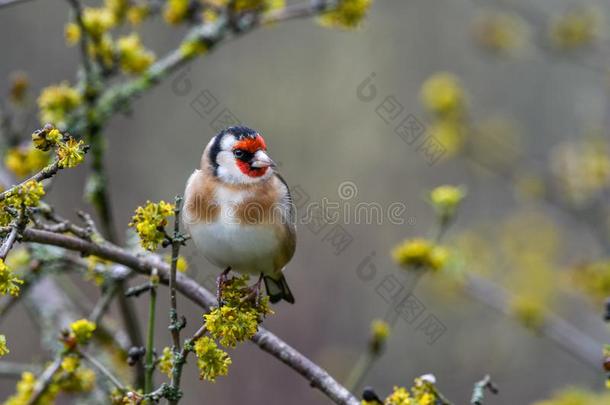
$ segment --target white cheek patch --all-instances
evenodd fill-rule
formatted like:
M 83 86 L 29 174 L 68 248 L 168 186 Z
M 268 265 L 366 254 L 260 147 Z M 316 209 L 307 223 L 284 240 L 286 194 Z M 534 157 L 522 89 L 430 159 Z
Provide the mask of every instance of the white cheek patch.
M 222 151 L 231 151 L 233 146 L 236 141 L 236 137 L 231 134 L 226 134 L 223 138 L 220 146 Z

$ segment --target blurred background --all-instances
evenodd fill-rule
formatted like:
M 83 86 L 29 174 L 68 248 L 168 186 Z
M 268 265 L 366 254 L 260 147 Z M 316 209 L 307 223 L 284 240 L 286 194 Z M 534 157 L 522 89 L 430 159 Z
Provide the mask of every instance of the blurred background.
M 298 230 L 298 248 L 286 274 L 297 301 L 296 305 L 279 304 L 264 325 L 342 381 L 366 347 L 372 318 L 382 318 L 388 309 L 387 282 L 409 289 L 414 280 L 391 259 L 390 250 L 403 239 L 434 234 L 436 215 L 427 202 L 428 190 L 443 184 L 462 185 L 468 194 L 442 242 L 456 251 L 448 271 L 422 277 L 413 290 L 422 310 L 417 320 L 399 319 L 390 335 L 385 352 L 364 381 L 383 395 L 425 373 L 435 374 L 438 388 L 456 404 L 469 402 L 473 383 L 489 372 L 502 393 L 487 400 L 489 404 L 527 404 L 542 400 L 567 385 L 602 391 L 605 382 L 601 362 L 597 368 L 521 322 L 529 315 L 552 310 L 597 342 L 609 342 L 600 297 L 573 276 L 575 271 L 605 258 L 608 229 L 604 200 L 609 179 L 607 122 L 610 118 L 607 27 L 609 7 L 604 1 L 513 0 L 477 1 L 409 0 L 375 2 L 364 25 L 354 33 L 326 29 L 307 19 L 268 27 L 224 44 L 168 79 L 134 103 L 131 114 L 115 116 L 106 130 L 108 175 L 114 214 L 123 241 L 134 208 L 148 200 L 172 200 L 199 163 L 201 152 L 218 127 L 217 114 L 228 110 L 238 121 L 261 132 L 287 183 L 299 190 L 297 202 L 329 200 L 345 204 L 376 203 L 385 209 L 393 203 L 404 203 L 403 224 L 386 220 L 369 224 L 339 221 L 350 242 L 338 248 L 329 235 L 333 227 L 301 223 Z M 0 90 L 6 94 L 12 72 L 25 71 L 30 78 L 33 97 L 49 84 L 75 80 L 79 62 L 78 49 L 66 47 L 62 29 L 69 16 L 67 2 L 39 0 L 0 10 Z M 250 343 L 235 349 L 230 374 L 213 384 L 198 380 L 195 366 L 186 366 L 184 404 L 325 404 L 329 401 L 291 370 Z M 12 346 L 8 361 L 35 362 L 47 358 L 26 308 L 17 306 L 0 325 Z M 506 316 L 464 292 L 459 274 L 473 272 L 495 281 L 522 299 L 513 306 L 515 317 Z M 81 195 L 89 168 L 85 164 L 58 177 L 48 197 L 62 215 L 74 218 L 76 209 L 94 212 Z M 155 19 L 139 27 L 143 43 L 160 57 L 175 47 L 186 29 L 172 28 Z M 426 82 L 438 96 L 460 99 L 460 117 L 435 114 L 421 93 Z M 204 283 L 218 272 L 189 246 L 184 253 L 189 262 L 188 274 Z M 407 117 L 421 127 L 422 136 L 413 142 L 401 138 L 394 130 Z M 182 298 L 178 303 L 189 323 L 187 331 L 194 332 L 202 316 L 201 310 Z M 201 93 L 215 97 L 219 106 L 209 115 L 196 110 Z M 75 279 L 88 309 L 97 298 L 97 288 Z M 443 327 L 432 339 L 421 327 L 421 321 L 433 317 Z M 0 399 L 13 393 L 15 380 L 0 379 Z M 159 346 L 169 344 L 169 334 L 161 321 L 156 336 Z M 354 194 L 342 199 L 338 191 L 347 181 Z M 425 139 L 440 147 L 431 155 L 421 145 Z M 138 300 L 140 320 L 146 320 L 146 300 Z M 34 114 L 27 123 L 27 134 L 39 126 Z M 159 308 L 167 308 L 166 288 L 161 289 Z M 365 280 L 361 274 L 364 265 L 375 274 Z

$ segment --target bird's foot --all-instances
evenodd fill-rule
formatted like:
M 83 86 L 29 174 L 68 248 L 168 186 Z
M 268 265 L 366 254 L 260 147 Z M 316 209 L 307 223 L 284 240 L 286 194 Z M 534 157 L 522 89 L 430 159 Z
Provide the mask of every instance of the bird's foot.
M 261 274 L 257 282 L 253 285 L 244 289 L 246 293 L 242 298 L 240 302 L 244 303 L 248 302 L 255 305 L 257 307 L 259 306 L 261 297 L 261 286 L 263 279 L 263 275 Z
M 222 291 L 228 280 L 228 273 L 230 272 L 231 268 L 232 267 L 228 267 L 218 276 L 216 282 L 217 282 L 216 297 L 218 304 L 219 308 L 223 305 L 222 296 Z

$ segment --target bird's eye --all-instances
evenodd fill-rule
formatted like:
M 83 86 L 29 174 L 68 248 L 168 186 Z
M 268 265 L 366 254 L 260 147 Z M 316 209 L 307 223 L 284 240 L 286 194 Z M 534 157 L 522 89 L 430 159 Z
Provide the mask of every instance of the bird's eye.
M 235 149 L 233 153 L 236 158 L 240 159 L 244 157 L 245 156 L 245 152 L 244 151 L 240 149 Z

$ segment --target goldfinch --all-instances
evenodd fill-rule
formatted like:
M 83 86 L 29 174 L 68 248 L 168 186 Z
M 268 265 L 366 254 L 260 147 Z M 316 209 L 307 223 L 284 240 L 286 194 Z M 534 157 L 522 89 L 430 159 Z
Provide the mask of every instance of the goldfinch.
M 276 170 L 276 166 L 267 153 L 265 141 L 259 133 L 249 128 L 240 126 L 227 128 L 214 136 L 204 149 L 199 168 L 194 171 L 187 181 L 184 199 L 183 221 L 197 249 L 213 264 L 224 269 L 218 279 L 218 298 L 221 305 L 222 287 L 230 270 L 260 276 L 252 288 L 250 293 L 257 296 L 263 279 L 272 304 L 283 299 L 294 304 L 294 299 L 282 271 L 294 254 L 296 245 L 296 228 L 295 213 L 288 186 Z

